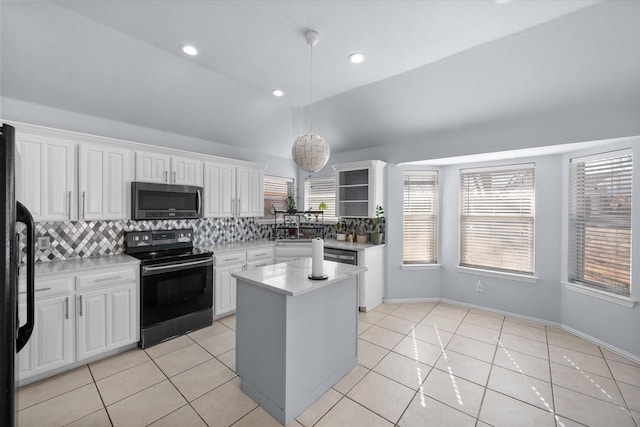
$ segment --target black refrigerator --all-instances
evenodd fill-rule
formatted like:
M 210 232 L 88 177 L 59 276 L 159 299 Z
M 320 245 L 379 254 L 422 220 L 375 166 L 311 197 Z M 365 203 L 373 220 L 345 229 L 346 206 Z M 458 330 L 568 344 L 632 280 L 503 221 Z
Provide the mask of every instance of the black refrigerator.
M 0 296 L 0 426 L 11 427 L 15 425 L 16 417 L 15 362 L 17 354 L 29 340 L 34 324 L 34 261 L 35 252 L 34 223 L 31 215 L 25 207 L 15 200 L 15 157 L 14 128 L 5 124 L 0 129 L 0 165 L 1 183 L 4 190 L 1 194 L 2 200 L 0 205 L 4 209 L 1 213 L 0 239 L 3 243 L 0 250 L 2 261 L 0 277 L 2 285 Z M 27 318 L 18 320 L 18 268 L 20 257 L 19 239 L 16 228 L 16 221 L 25 224 L 26 244 L 26 264 L 27 288 L 26 292 Z

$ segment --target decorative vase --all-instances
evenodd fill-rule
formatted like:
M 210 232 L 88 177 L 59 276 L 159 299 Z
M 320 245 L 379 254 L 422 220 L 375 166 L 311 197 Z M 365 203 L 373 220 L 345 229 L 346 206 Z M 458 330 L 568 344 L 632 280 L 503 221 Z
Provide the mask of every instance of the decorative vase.
M 346 233 L 337 233 L 337 240 L 340 241 L 345 241 L 346 239 L 346 235 L 347 237 Z
M 378 245 L 382 243 L 383 235 L 383 233 L 371 233 L 371 243 L 374 244 Z
M 357 239 L 357 243 L 367 243 L 368 239 L 368 236 L 365 234 L 361 235 L 357 235 L 356 241 Z

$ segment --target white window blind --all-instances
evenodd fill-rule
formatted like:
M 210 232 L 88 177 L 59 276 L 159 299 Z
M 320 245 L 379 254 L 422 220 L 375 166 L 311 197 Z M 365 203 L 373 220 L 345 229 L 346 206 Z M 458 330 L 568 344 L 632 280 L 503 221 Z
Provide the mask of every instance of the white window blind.
M 607 153 L 595 156 L 572 159 L 570 163 L 569 200 L 569 263 L 568 267 L 569 281 L 587 285 L 624 295 L 630 295 L 631 266 L 631 233 L 632 165 L 632 152 L 621 152 Z
M 287 178 L 264 175 L 264 218 L 272 219 L 273 215 L 271 214 L 272 206 L 274 206 L 276 210 L 287 210 L 286 202 L 286 198 L 289 193 L 293 193 L 294 189 L 294 180 L 291 178 Z
M 305 182 L 305 210 L 318 210 L 320 203 L 324 202 L 328 208 L 324 210 L 324 221 L 334 221 L 336 218 L 335 210 L 336 202 L 336 180 L 334 176 L 329 178 L 319 178 L 307 179 Z
M 534 257 L 535 170 L 533 163 L 494 169 L 461 170 L 460 266 L 523 274 L 533 274 Z
M 403 217 L 403 264 L 432 264 L 437 262 L 437 171 L 405 171 L 404 176 Z

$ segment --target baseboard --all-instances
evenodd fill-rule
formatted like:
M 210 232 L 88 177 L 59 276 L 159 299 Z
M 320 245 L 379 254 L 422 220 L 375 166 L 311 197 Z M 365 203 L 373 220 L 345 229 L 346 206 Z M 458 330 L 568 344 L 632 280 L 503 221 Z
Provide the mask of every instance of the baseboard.
M 382 301 L 385 303 L 396 303 L 394 304 L 403 303 L 407 303 L 428 302 L 438 302 L 442 299 L 440 298 L 414 298 L 392 299 L 386 299 L 386 298 Z
M 640 363 L 640 357 L 627 352 L 589 335 L 566 325 L 562 325 L 561 328 L 566 331 L 578 336 L 599 346 L 603 347 L 612 352 L 629 359 L 637 363 Z
M 555 322 L 530 316 L 523 315 L 501 310 L 489 308 L 473 304 L 442 298 L 441 300 L 444 302 L 455 305 L 478 309 L 495 313 L 528 321 L 545 325 L 552 326 L 559 328 L 562 328 L 562 324 L 558 322 Z

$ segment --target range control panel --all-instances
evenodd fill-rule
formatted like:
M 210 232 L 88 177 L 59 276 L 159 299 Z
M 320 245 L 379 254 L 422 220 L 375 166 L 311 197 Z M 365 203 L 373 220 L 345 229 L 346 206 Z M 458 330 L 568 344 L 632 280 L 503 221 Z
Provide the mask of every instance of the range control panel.
M 127 248 L 154 247 L 159 247 L 173 245 L 177 243 L 193 243 L 193 229 L 180 229 L 178 230 L 166 230 L 144 231 L 132 231 L 126 233 L 125 238 Z

